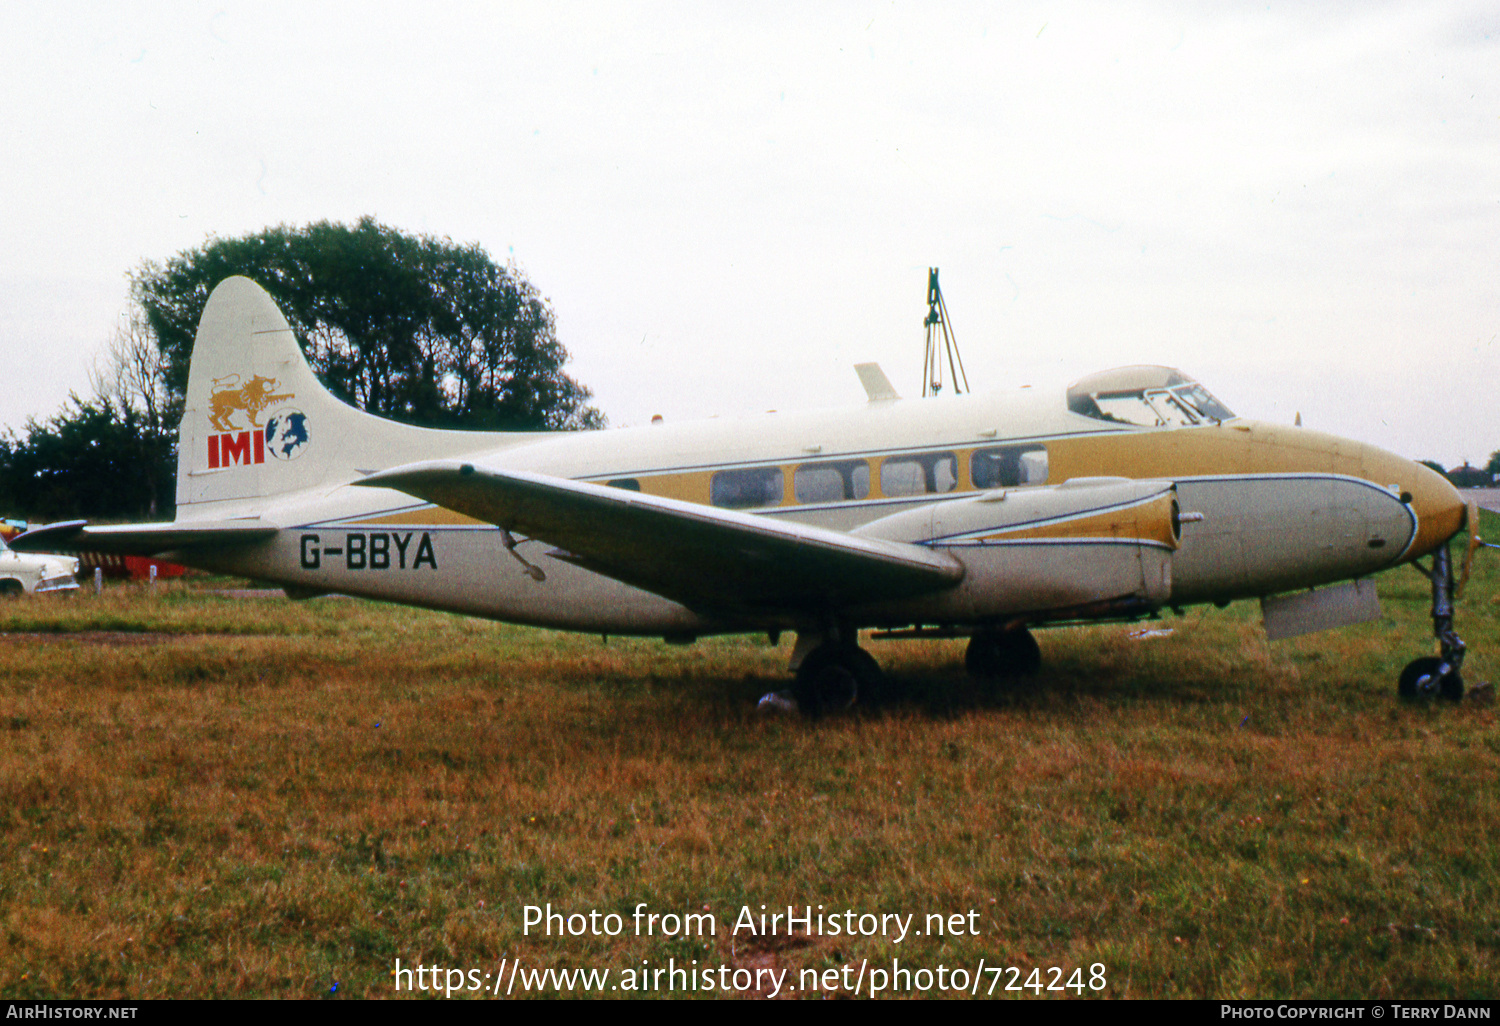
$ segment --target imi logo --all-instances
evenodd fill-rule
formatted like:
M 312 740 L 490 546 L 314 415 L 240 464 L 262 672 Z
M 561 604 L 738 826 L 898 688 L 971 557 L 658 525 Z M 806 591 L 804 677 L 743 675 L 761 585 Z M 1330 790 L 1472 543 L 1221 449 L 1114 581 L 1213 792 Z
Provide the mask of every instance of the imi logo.
M 276 461 L 289 461 L 298 458 L 305 450 L 309 440 L 307 416 L 300 411 L 293 409 L 281 409 L 268 418 L 264 427 L 252 430 L 214 434 L 207 438 L 208 469 L 264 464 L 268 453 Z
M 207 440 L 208 469 L 264 464 L 268 451 L 275 460 L 289 461 L 301 455 L 308 442 L 307 418 L 299 409 L 283 408 L 270 415 L 263 427 L 257 418 L 266 408 L 277 402 L 295 398 L 295 393 L 276 393 L 277 379 L 255 375 L 242 384 L 240 375 L 233 374 L 214 380 L 209 402 L 209 420 L 219 433 L 211 434 Z M 250 430 L 235 431 L 233 421 L 236 413 L 243 413 L 252 426 Z

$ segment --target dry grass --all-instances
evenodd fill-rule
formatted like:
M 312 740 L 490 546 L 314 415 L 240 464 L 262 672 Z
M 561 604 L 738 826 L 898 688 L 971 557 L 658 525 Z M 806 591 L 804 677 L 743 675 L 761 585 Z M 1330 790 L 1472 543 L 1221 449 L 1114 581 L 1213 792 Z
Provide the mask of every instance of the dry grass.
M 817 968 L 897 956 L 909 964 L 1108 965 L 1110 996 L 1493 996 L 1500 963 L 1496 780 L 1500 757 L 1494 706 L 1400 707 L 1392 695 L 1401 664 L 1431 649 L 1424 582 L 1408 569 L 1382 579 L 1385 621 L 1270 646 L 1260 634 L 1253 606 L 1188 611 L 1170 637 L 1135 642 L 1119 625 L 1042 634 L 1047 687 L 1023 698 L 985 696 L 960 674 L 961 643 L 871 643 L 909 698 L 882 712 L 812 724 L 754 713 L 756 697 L 783 684 L 786 649 L 730 638 L 679 650 L 652 642 L 567 636 L 348 600 L 231 600 L 189 584 L 0 605 L 0 997 L 330 996 L 388 996 L 394 960 L 485 971 L 519 955 L 530 965 L 633 967 L 642 959 Z M 809 904 L 876 913 L 980 912 L 981 938 L 825 939 L 787 945 L 713 939 L 523 937 L 520 906 L 547 902 L 564 911 L 716 911 Z M 1460 613 L 1471 681 L 1496 676 L 1498 575 L 1485 560 Z

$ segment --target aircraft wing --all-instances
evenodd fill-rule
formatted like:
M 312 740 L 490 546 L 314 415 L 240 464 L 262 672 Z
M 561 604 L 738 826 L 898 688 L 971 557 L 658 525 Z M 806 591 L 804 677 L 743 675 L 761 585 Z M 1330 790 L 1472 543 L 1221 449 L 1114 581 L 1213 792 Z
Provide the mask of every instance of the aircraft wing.
M 13 539 L 8 545 L 16 551 L 47 552 L 96 552 L 101 554 L 154 556 L 162 553 L 190 549 L 197 546 L 254 541 L 274 536 L 278 528 L 257 520 L 198 521 L 99 526 L 89 526 L 86 520 L 57 523 L 30 530 Z
M 551 555 L 698 609 L 826 609 L 923 594 L 951 587 L 963 577 L 963 565 L 950 556 L 918 545 L 883 540 L 536 473 L 490 468 L 454 461 L 430 461 L 379 472 L 356 482 L 363 486 L 391 488 L 558 547 Z

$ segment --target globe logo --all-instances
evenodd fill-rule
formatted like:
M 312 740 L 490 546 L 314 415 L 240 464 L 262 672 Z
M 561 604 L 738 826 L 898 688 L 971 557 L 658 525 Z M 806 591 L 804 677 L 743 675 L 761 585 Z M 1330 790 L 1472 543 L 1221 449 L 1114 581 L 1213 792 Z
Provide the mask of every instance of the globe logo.
M 274 458 L 285 461 L 293 460 L 302 454 L 309 440 L 305 415 L 301 411 L 293 409 L 281 409 L 268 418 L 264 429 L 266 448 Z

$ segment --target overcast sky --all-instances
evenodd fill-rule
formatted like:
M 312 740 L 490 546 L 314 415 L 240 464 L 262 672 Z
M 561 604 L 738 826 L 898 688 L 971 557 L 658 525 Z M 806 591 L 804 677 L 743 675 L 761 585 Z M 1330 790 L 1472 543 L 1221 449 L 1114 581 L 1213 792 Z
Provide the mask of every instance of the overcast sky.
M 1055 4 L 322 4 L 8 3 L 0 7 L 0 426 L 52 415 L 71 391 L 89 392 L 87 369 L 127 308 L 127 272 L 220 236 L 369 214 L 398 229 L 481 243 L 498 261 L 513 260 L 553 304 L 570 367 L 614 425 L 862 402 L 852 363 L 878 359 L 903 395 L 920 395 L 926 267 L 939 265 L 950 315 L 975 390 L 1062 387 L 1092 370 L 1142 361 L 1183 367 L 1244 416 L 1316 427 L 1450 465 L 1500 449 L 1500 10 L 1487 3 Z

